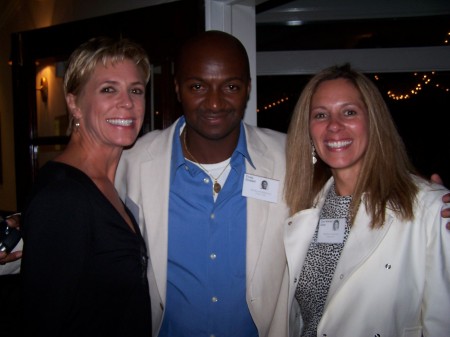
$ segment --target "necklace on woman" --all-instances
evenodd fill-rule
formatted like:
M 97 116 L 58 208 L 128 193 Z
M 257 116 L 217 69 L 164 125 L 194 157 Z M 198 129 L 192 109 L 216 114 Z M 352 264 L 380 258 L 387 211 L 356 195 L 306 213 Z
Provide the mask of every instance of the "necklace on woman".
M 229 162 L 217 177 L 215 177 L 197 160 L 188 149 L 186 141 L 186 130 L 184 130 L 183 135 L 183 144 L 186 151 L 188 155 L 192 158 L 194 162 L 200 166 L 214 181 L 213 187 L 213 191 L 217 194 L 221 191 L 222 187 L 218 180 L 223 174 L 226 170 L 230 164 L 231 161 Z

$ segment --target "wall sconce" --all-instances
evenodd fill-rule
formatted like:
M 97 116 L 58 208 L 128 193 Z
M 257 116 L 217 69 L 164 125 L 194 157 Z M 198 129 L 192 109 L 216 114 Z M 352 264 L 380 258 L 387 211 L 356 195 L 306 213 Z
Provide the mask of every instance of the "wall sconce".
M 41 98 L 44 103 L 46 103 L 48 99 L 48 82 L 46 77 L 42 77 L 40 81 L 40 87 L 37 88 L 37 90 L 41 92 Z

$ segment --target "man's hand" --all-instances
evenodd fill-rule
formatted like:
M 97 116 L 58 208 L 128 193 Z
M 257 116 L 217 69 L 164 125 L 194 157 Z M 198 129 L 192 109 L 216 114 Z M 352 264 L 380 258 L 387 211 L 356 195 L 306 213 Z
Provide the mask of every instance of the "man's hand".
M 0 264 L 4 265 L 3 264 L 15 261 L 21 258 L 22 256 L 22 251 L 15 251 L 8 254 L 4 252 L 0 252 Z M 21 228 L 20 227 L 20 213 L 16 213 L 6 218 L 9 227 Z
M 443 209 L 441 212 L 442 217 L 446 218 L 450 218 L 450 207 Z M 444 203 L 450 203 L 450 193 L 444 195 L 442 199 Z M 447 221 L 446 227 L 449 231 L 450 229 L 450 220 L 448 223 Z
M 0 265 L 3 265 L 7 263 L 15 261 L 21 258 L 22 256 L 22 251 L 16 251 L 8 254 L 7 254 L 4 252 L 0 252 Z
M 443 181 L 442 180 L 438 174 L 433 174 L 431 177 L 431 181 L 435 182 L 435 183 L 443 185 Z M 441 216 L 445 218 L 450 218 L 450 207 L 447 207 L 441 211 Z M 445 194 L 442 199 L 444 203 L 450 203 L 450 193 Z M 446 225 L 447 230 L 450 230 L 450 220 Z

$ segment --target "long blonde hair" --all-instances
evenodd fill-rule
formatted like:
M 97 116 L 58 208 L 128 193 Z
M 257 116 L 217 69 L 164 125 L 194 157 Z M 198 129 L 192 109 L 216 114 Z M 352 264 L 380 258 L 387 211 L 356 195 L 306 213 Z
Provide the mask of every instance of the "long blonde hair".
M 310 80 L 302 92 L 294 110 L 288 132 L 286 154 L 287 166 L 285 184 L 285 196 L 291 215 L 301 210 L 313 207 L 315 198 L 331 176 L 331 169 L 319 158 L 316 164 L 312 164 L 312 146 L 309 125 L 311 99 L 320 83 L 330 80 L 342 78 L 349 80 L 357 89 L 360 93 L 368 112 L 369 128 L 368 146 L 352 199 L 351 214 L 356 214 L 363 195 L 366 207 L 372 219 L 372 227 L 380 227 L 384 222 L 387 206 L 398 213 L 401 218 L 405 220 L 412 219 L 414 202 L 418 189 L 411 176 L 415 171 L 409 159 L 403 142 L 396 128 L 387 106 L 376 86 L 365 75 L 352 69 L 347 65 L 327 68 L 316 75 Z

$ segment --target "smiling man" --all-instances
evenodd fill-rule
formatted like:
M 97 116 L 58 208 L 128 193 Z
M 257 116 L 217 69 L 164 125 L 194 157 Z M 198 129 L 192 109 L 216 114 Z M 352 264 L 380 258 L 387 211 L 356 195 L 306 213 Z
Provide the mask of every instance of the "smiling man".
M 207 31 L 187 42 L 181 50 L 176 65 L 175 88 L 185 114 L 167 130 L 153 132 L 141 138 L 133 148 L 124 153 L 116 179 L 121 196 L 135 213 L 147 240 L 152 267 L 149 272 L 153 310 L 154 336 L 268 336 L 275 306 L 281 290 L 283 271 L 286 263 L 282 242 L 282 224 L 288 213 L 282 197 L 282 188 L 285 171 L 284 146 L 286 137 L 280 133 L 247 125 L 242 121 L 251 87 L 248 58 L 244 47 L 236 38 L 224 32 Z M 245 191 L 259 190 L 261 177 L 278 187 L 272 189 L 274 203 L 263 199 L 255 193 Z M 284 319 L 275 329 L 274 336 L 284 336 Z

